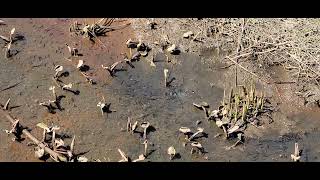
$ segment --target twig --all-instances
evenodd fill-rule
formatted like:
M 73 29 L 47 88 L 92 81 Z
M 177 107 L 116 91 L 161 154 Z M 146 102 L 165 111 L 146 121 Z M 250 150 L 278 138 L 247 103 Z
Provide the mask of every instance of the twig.
M 18 82 L 12 85 L 7 86 L 7 87 L 0 90 L 0 92 L 10 89 L 16 86 L 22 82 L 21 80 L 20 82 Z
M 22 133 L 32 141 L 46 152 L 52 156 L 55 161 L 60 161 L 58 160 L 65 161 L 66 159 L 66 158 L 58 153 L 55 152 L 48 147 L 43 143 L 41 142 L 30 133 L 27 129 L 23 129 L 22 132 Z M 7 112 L 1 108 L 0 107 L 0 112 L 4 114 L 7 119 L 12 123 L 16 122 L 15 121 L 13 117 Z

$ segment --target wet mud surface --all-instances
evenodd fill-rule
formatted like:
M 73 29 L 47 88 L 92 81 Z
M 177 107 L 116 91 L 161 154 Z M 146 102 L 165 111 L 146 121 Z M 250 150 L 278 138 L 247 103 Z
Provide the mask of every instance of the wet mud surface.
M 151 67 L 149 62 L 144 58 L 132 63 L 134 68 L 124 64 L 118 68 L 115 77 L 111 78 L 106 70 L 101 68 L 101 64 L 108 65 L 123 59 L 123 53 L 130 53 L 125 45 L 126 39 L 135 38 L 130 27 L 108 33 L 106 37 L 99 38 L 106 47 L 98 43 L 93 44 L 89 41 L 80 37 L 71 36 L 68 31 L 69 26 L 75 19 L 2 19 L 7 22 L 8 26 L 1 26 L 0 34 L 5 34 L 13 27 L 25 38 L 14 43 L 12 47 L 20 52 L 8 60 L 0 56 L 0 89 L 21 81 L 16 87 L 0 92 L 0 102 L 4 103 L 10 97 L 12 106 L 19 106 L 11 110 L 11 114 L 20 119 L 22 124 L 31 128 L 31 133 L 40 139 L 43 131 L 35 126 L 41 121 L 48 124 L 53 123 L 61 127 L 60 133 L 68 135 L 65 139 L 66 144 L 71 142 L 71 136 L 76 135 L 75 148 L 76 153 L 83 153 L 90 160 L 99 159 L 103 161 L 117 161 L 121 159 L 118 148 L 134 159 L 143 153 L 144 146 L 142 136 L 143 129 L 139 127 L 136 132 L 132 135 L 125 131 L 128 117 L 140 123 L 148 121 L 153 126 L 147 136 L 149 143 L 148 151 L 149 155 L 146 161 L 170 161 L 167 152 L 168 147 L 173 146 L 179 154 L 174 161 L 290 161 L 290 155 L 294 150 L 294 143 L 298 142 L 303 150 L 302 161 L 317 161 L 319 154 L 319 110 L 302 108 L 297 100 L 293 99 L 292 90 L 286 85 L 277 85 L 283 101 L 279 100 L 278 95 L 273 86 L 264 88 L 274 105 L 279 104 L 280 109 L 272 114 L 273 123 L 267 123 L 258 128 L 250 126 L 245 133 L 245 142 L 232 149 L 228 149 L 236 140 L 226 140 L 222 137 L 214 137 L 223 131 L 207 121 L 204 112 L 194 107 L 191 103 L 204 101 L 209 103 L 210 110 L 217 109 L 223 97 L 224 89 L 228 89 L 233 83 L 233 70 L 219 68 L 224 66 L 221 59 L 226 53 L 212 49 L 203 50 L 201 57 L 194 54 L 186 53 L 170 57 L 174 62 L 167 62 L 165 54 L 160 52 L 155 52 L 154 60 L 156 67 Z M 7 136 L 3 129 L 10 129 L 10 123 L 0 114 L 0 161 L 41 161 L 34 157 L 33 147 L 27 146 L 27 139 L 20 143 L 11 141 L 12 136 Z M 65 70 L 69 72 L 69 76 L 61 78 L 66 84 L 70 82 L 74 84 L 73 89 L 80 91 L 78 95 L 66 92 L 59 89 L 57 93 L 66 97 L 61 100 L 62 111 L 58 111 L 54 114 L 49 113 L 38 103 L 52 98 L 52 93 L 47 89 L 54 84 L 51 78 L 54 73 L 54 68 L 56 64 L 63 65 Z M 183 147 L 184 137 L 177 131 L 181 126 L 188 127 L 194 132 L 199 127 L 204 128 L 205 135 L 197 139 L 204 147 L 205 153 L 201 155 L 190 153 L 190 145 Z M 90 67 L 88 73 L 98 82 L 94 85 L 90 85 L 71 63 L 63 58 L 69 56 L 65 43 L 78 48 L 86 65 Z M 102 115 L 97 105 L 103 96 L 109 104 L 111 112 Z M 169 69 L 171 83 L 169 87 L 165 87 L 163 69 Z M 280 71 L 276 68 L 270 70 L 269 74 Z M 239 79 L 245 80 L 247 76 L 243 75 Z M 213 61 L 205 61 L 210 56 Z M 94 21 L 89 18 L 85 21 Z

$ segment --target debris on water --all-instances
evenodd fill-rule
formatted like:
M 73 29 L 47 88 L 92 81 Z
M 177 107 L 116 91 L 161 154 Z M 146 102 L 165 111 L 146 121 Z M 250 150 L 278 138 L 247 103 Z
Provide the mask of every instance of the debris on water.
M 299 150 L 299 146 L 298 143 L 295 143 L 295 147 L 294 154 L 291 154 L 291 159 L 295 162 L 299 162 L 301 157 L 301 154 Z
M 170 157 L 170 160 L 174 160 L 173 159 L 176 155 L 176 151 L 174 147 L 172 146 L 170 146 L 167 151 L 167 153 Z
M 184 39 L 185 38 L 189 38 L 189 37 L 194 35 L 195 34 L 191 31 L 189 31 L 183 34 Z

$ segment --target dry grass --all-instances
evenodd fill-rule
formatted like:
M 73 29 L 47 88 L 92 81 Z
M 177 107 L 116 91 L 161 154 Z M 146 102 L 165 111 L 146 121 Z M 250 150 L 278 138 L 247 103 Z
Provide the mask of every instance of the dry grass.
M 226 58 L 234 60 L 240 63 L 246 60 L 250 60 L 251 64 L 256 65 L 260 64 L 267 68 L 272 65 L 281 65 L 287 70 L 298 86 L 301 85 L 300 94 L 305 98 L 310 98 L 306 101 L 320 101 L 320 91 L 318 87 L 320 78 L 320 65 L 319 60 L 320 54 L 319 49 L 320 38 L 319 34 L 320 24 L 320 19 L 303 19 L 283 18 L 269 19 L 265 18 L 233 19 L 226 18 L 206 19 L 172 19 L 137 19 L 133 20 L 133 27 L 138 30 L 137 36 L 152 43 L 156 41 L 160 42 L 167 38 L 173 44 L 177 44 L 182 51 L 199 53 L 202 48 L 218 47 L 219 49 L 229 50 L 230 54 L 223 60 L 232 66 L 234 63 Z M 183 38 L 183 33 L 190 31 L 197 35 L 197 41 Z M 151 30 L 147 23 L 155 22 L 158 24 L 155 30 Z M 245 22 L 243 27 L 243 21 Z

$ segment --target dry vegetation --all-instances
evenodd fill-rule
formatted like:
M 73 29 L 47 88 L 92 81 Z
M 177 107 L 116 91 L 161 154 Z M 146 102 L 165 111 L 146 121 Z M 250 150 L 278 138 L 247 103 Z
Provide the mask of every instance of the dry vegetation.
M 244 19 L 218 19 L 194 19 L 136 19 L 133 24 L 134 28 L 139 29 L 138 33 L 138 37 L 149 40 L 151 44 L 156 41 L 165 41 L 176 44 L 185 52 L 193 52 L 198 53 L 205 47 L 217 47 L 224 50 L 228 50 L 230 54 L 225 59 L 226 63 L 234 64 L 233 60 L 240 63 L 248 60 L 257 67 L 261 66 L 267 68 L 273 65 L 280 65 L 287 70 L 299 88 L 297 89 L 296 93 L 304 98 L 307 103 L 319 102 L 320 98 L 320 92 L 318 86 L 320 73 L 318 72 L 319 66 L 319 27 L 320 19 L 279 19 L 265 19 L 252 18 Z M 193 35 L 187 40 L 182 34 L 193 31 Z M 262 78 L 264 73 L 255 72 Z M 265 82 L 270 82 L 267 78 Z M 151 27 L 155 30 L 150 31 Z

